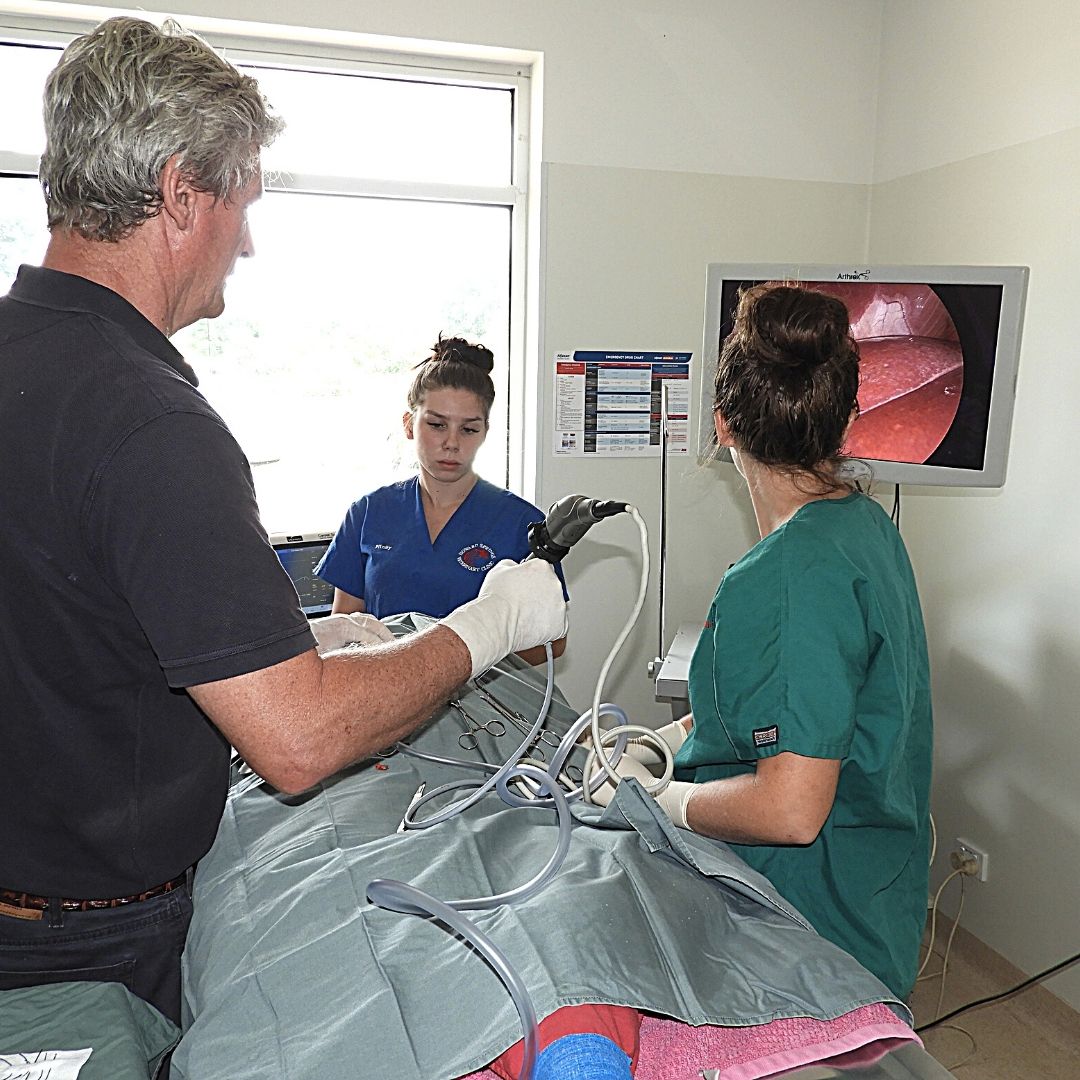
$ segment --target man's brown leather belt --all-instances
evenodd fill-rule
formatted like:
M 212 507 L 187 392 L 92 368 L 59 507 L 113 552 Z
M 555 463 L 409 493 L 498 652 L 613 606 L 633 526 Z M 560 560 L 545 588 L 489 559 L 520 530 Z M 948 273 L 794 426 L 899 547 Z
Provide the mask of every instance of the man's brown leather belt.
M 61 910 L 72 910 L 84 911 L 113 908 L 150 899 L 172 891 L 184 885 L 187 879 L 187 870 L 174 879 L 137 894 L 109 899 L 59 899 Z M 21 908 L 47 910 L 50 905 L 50 898 L 13 890 L 0 888 L 0 903 Z

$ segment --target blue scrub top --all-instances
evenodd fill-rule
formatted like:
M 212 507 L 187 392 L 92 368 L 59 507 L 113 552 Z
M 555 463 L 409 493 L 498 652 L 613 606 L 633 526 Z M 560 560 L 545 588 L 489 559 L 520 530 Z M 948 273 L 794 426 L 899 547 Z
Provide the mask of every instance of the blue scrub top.
M 529 554 L 527 526 L 544 518 L 543 512 L 519 497 L 480 478 L 433 542 L 430 538 L 422 504 L 419 476 L 368 493 L 351 506 L 335 537 L 315 571 L 318 577 L 364 601 L 366 610 L 378 618 L 413 611 L 440 618 L 477 596 L 487 570 L 504 558 L 519 561 Z

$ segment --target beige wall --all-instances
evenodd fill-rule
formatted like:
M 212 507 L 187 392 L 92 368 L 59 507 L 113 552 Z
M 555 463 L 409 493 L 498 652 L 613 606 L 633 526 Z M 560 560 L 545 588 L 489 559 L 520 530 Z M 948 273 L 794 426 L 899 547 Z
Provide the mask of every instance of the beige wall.
M 1033 973 L 1080 949 L 1077 917 L 1080 877 L 1080 506 L 1070 491 L 1079 426 L 1080 374 L 1075 265 L 1080 249 L 1080 8 L 1068 0 L 1015 5 L 992 0 L 888 2 L 885 11 L 877 146 L 880 177 L 872 192 L 870 254 L 873 261 L 1023 264 L 1031 269 L 1008 479 L 1004 489 L 994 493 L 910 491 L 903 512 L 904 531 L 918 573 L 932 650 L 937 743 L 934 808 L 944 851 L 962 835 L 990 851 L 990 881 L 968 886 L 963 924 L 1021 968 Z M 1057 977 L 1048 988 L 1080 1006 L 1080 973 Z M 946 858 L 938 855 L 936 880 L 946 873 Z

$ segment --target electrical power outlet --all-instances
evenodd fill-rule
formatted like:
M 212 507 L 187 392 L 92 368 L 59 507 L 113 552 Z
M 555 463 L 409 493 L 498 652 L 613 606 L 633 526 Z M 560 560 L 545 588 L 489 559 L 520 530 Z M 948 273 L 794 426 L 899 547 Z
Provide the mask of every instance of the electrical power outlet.
M 956 869 L 974 865 L 974 869 L 969 869 L 966 873 L 985 883 L 988 879 L 988 853 L 969 841 L 962 838 L 957 838 L 950 859 L 952 866 Z

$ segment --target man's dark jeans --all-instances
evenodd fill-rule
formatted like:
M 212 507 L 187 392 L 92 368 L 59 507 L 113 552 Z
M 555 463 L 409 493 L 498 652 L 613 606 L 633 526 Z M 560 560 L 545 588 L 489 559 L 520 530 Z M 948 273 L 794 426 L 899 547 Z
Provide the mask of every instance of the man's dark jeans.
M 12 917 L 0 906 L 0 990 L 67 981 L 120 981 L 137 996 L 150 1003 L 175 1023 L 180 1025 L 180 959 L 192 913 L 190 888 L 182 887 L 151 899 L 110 909 L 82 911 L 43 910 L 41 919 Z

